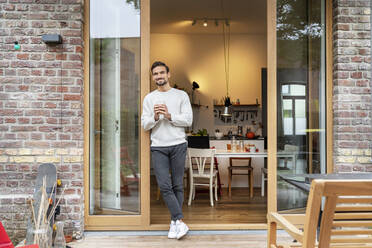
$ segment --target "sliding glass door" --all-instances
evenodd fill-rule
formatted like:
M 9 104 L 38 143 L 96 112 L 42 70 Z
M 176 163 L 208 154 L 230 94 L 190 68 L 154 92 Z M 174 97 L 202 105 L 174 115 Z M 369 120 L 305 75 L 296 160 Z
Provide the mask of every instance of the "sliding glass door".
M 89 34 L 89 85 L 89 193 L 87 201 L 86 222 L 87 229 L 127 229 L 131 226 L 143 226 L 148 220 L 148 207 L 145 190 L 148 180 L 143 174 L 147 169 L 146 158 L 142 162 L 141 155 L 147 149 L 141 149 L 142 142 L 144 137 L 140 125 L 140 108 L 142 99 L 141 74 L 143 66 L 141 61 L 148 48 L 143 50 L 143 32 L 141 32 L 141 5 L 139 0 L 128 1 L 114 0 L 103 1 L 97 0 L 90 0 L 89 5 L 90 22 Z
M 308 0 L 277 0 L 276 7 L 276 39 L 277 51 L 276 55 L 277 71 L 276 85 L 277 89 L 277 167 L 277 204 L 278 210 L 284 210 L 305 207 L 307 196 L 302 190 L 285 180 L 294 175 L 314 173 L 326 173 L 326 151 L 325 147 L 326 135 L 326 78 L 325 71 L 326 65 L 325 60 L 326 56 L 325 21 L 325 0 L 314 1 Z

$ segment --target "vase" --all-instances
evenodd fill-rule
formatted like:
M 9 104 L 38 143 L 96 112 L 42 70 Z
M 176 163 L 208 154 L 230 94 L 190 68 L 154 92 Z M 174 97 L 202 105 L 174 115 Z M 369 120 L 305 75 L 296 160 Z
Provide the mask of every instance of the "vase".
M 26 244 L 38 244 L 39 248 L 51 248 L 52 246 L 52 229 L 49 224 L 43 224 L 38 227 L 39 228 L 31 227 L 31 228 L 28 232 L 28 234 L 26 240 Z
M 60 221 L 59 220 L 56 224 L 56 229 L 57 227 L 56 234 L 54 241 L 54 248 L 65 248 L 66 246 L 66 240 L 65 240 L 63 228 L 64 228 L 64 222 Z

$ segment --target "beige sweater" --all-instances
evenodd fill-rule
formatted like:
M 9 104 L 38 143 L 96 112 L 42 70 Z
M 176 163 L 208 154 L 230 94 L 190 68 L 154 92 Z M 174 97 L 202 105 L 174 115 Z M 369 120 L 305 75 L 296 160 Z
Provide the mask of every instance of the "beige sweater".
M 141 124 L 145 130 L 151 130 L 151 146 L 155 147 L 158 146 L 168 146 L 177 145 L 186 142 L 185 132 L 184 128 L 190 126 L 191 126 L 193 117 L 192 110 L 188 95 L 184 91 L 172 88 L 164 93 L 157 90 L 150 93 L 144 98 L 142 115 L 141 118 Z M 171 121 L 165 118 L 155 121 L 154 116 L 154 106 L 157 102 L 161 101 L 165 103 L 171 116 Z

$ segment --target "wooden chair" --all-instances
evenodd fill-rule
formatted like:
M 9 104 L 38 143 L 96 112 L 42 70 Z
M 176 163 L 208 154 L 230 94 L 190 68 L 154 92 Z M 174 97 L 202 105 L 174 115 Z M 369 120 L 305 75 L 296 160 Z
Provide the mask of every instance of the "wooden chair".
M 138 183 L 139 179 L 137 171 L 135 167 L 136 166 L 132 159 L 131 159 L 129 154 L 128 149 L 125 145 L 120 148 L 120 163 L 121 167 L 120 174 L 121 183 L 120 188 L 120 194 L 124 196 L 130 196 L 129 184 L 132 183 Z M 129 170 L 130 171 L 132 175 L 125 174 L 124 171 L 128 171 Z
M 265 195 L 265 182 L 267 182 L 267 176 L 268 172 L 267 168 L 261 168 L 261 196 L 264 197 Z
M 251 158 L 237 157 L 231 157 L 229 158 L 228 177 L 228 186 L 229 196 L 231 199 L 231 186 L 232 176 L 235 175 L 248 175 L 249 193 L 251 198 L 252 196 L 253 198 L 253 169 L 251 165 L 252 160 Z M 247 165 L 233 165 L 233 160 L 242 160 L 247 161 Z M 246 171 L 246 173 L 242 172 L 235 172 L 234 174 L 234 170 L 238 171 L 242 171 L 242 170 Z
M 189 198 L 188 205 L 191 205 L 191 201 L 195 198 L 195 186 L 209 186 L 210 196 L 210 205 L 214 207 L 213 198 L 213 186 L 215 190 L 215 200 L 218 201 L 217 195 L 218 181 L 217 172 L 214 168 L 214 159 L 215 149 L 206 149 L 188 148 L 189 172 L 190 185 Z M 204 180 L 208 179 L 208 182 L 203 182 L 203 178 Z
M 282 215 L 276 212 L 272 212 L 268 214 L 268 248 L 282 247 L 327 248 L 331 247 L 354 248 L 372 247 L 372 179 L 370 180 L 313 180 L 311 185 L 305 214 Z M 278 226 L 284 228 L 298 243 L 283 245 L 276 245 L 276 230 Z M 320 231 L 317 243 L 317 237 L 318 218 L 320 218 Z M 324 197 L 324 209 L 320 217 L 322 201 Z M 301 226 L 303 230 L 299 229 Z

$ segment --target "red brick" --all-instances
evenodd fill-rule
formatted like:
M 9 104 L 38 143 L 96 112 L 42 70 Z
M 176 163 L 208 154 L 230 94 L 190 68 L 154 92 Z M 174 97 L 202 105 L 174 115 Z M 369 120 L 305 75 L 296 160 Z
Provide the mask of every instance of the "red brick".
M 46 102 L 44 106 L 46 108 L 56 108 L 57 106 L 57 104 L 52 102 Z
M 0 109 L 0 116 L 19 116 L 23 115 L 23 111 L 22 110 L 14 109 Z
M 24 60 L 28 60 L 29 58 L 29 54 L 27 53 L 18 53 L 17 55 L 17 59 Z
M 16 119 L 14 118 L 5 118 L 5 123 L 16 123 Z
M 56 60 L 66 60 L 67 56 L 67 54 L 56 54 Z
M 31 132 L 31 139 L 34 140 L 41 140 L 42 138 L 42 134 L 41 133 L 37 133 L 33 132 L 32 134 Z
M 351 74 L 351 78 L 357 79 L 361 79 L 362 77 L 362 72 L 352 72 Z
M 32 118 L 32 124 L 43 124 L 44 122 L 43 118 Z
M 25 113 L 26 116 L 50 116 L 50 111 L 48 110 L 26 110 Z
M 77 100 L 75 101 L 80 101 L 81 99 L 81 95 L 75 95 L 69 94 L 65 94 L 64 96 L 64 100 L 69 101 L 73 101 Z
M 56 118 L 47 118 L 46 121 L 48 124 L 58 124 L 58 119 Z
M 38 129 L 34 126 L 12 126 L 11 129 L 12 132 L 24 132 L 31 131 L 35 131 Z

